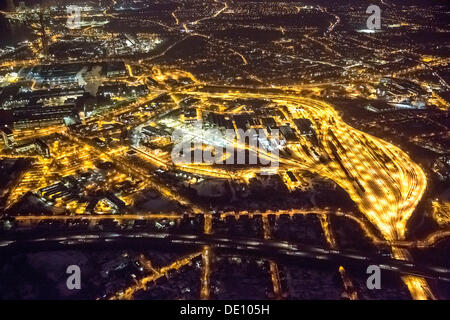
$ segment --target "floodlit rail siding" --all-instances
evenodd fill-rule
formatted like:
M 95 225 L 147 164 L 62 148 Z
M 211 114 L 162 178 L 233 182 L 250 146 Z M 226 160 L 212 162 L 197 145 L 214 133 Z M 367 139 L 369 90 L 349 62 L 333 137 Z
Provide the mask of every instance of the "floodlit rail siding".
M 287 164 L 314 172 L 334 181 L 344 189 L 371 223 L 377 227 L 387 241 L 405 240 L 406 224 L 424 193 L 427 185 L 427 180 L 425 174 L 421 168 L 411 160 L 409 156 L 399 148 L 380 139 L 355 129 L 345 123 L 334 108 L 329 104 L 325 102 L 289 94 L 283 94 L 244 92 L 240 90 L 236 92 L 211 92 L 185 91 L 184 93 L 195 96 L 230 100 L 240 98 L 251 98 L 270 99 L 280 106 L 286 106 L 290 114 L 284 113 L 291 122 L 301 111 L 301 116 L 307 116 L 318 129 L 317 133 L 322 154 L 332 161 L 324 164 L 297 152 L 297 163 L 291 159 L 281 159 L 280 163 Z M 413 297 L 417 299 L 434 298 L 425 280 L 412 277 L 404 277 L 404 281 L 407 285 Z M 394 256 L 400 259 L 409 257 L 399 251 L 394 251 Z

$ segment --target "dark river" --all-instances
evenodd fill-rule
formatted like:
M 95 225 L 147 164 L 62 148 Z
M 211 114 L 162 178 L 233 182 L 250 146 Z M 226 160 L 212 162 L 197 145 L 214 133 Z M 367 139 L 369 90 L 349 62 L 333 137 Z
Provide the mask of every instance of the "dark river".
M 11 23 L 6 19 L 4 15 L 0 15 L 0 48 L 7 46 L 12 46 L 16 44 L 25 40 L 32 40 L 33 35 L 26 26 L 18 23 Z

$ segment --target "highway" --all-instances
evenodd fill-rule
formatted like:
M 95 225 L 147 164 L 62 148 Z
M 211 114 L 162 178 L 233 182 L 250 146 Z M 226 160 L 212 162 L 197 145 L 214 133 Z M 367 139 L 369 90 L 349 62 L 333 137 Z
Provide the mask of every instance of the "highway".
M 334 265 L 345 265 L 363 269 L 370 265 L 379 265 L 382 270 L 398 273 L 402 275 L 427 278 L 450 282 L 450 269 L 435 266 L 419 265 L 409 261 L 376 255 L 368 255 L 353 251 L 348 251 L 324 248 L 296 243 L 269 239 L 230 237 L 226 235 L 189 234 L 140 232 L 94 232 L 96 233 L 59 234 L 36 238 L 34 234 L 16 234 L 13 240 L 5 238 L 0 241 L 0 254 L 18 252 L 54 250 L 65 250 L 95 248 L 104 249 L 108 247 L 119 248 L 127 248 L 134 247 L 139 249 L 150 248 L 167 248 L 169 245 L 208 248 L 220 251 L 233 252 L 243 255 L 250 255 L 255 254 L 269 258 L 278 258 L 282 257 L 303 260 L 313 260 Z
M 258 211 L 253 212 L 243 211 L 231 211 L 220 213 L 220 220 L 230 217 L 239 218 L 237 217 L 246 216 L 252 218 L 260 216 L 264 218 L 271 216 L 279 217 L 285 215 L 291 216 L 298 215 L 315 215 L 319 216 L 328 215 L 334 215 L 346 218 L 356 222 L 375 245 L 380 246 L 407 248 L 427 249 L 432 247 L 450 236 L 450 229 L 446 229 L 438 230 L 428 235 L 422 239 L 414 240 L 400 240 L 388 241 L 381 239 L 375 235 L 371 229 L 372 226 L 367 224 L 366 222 L 350 213 L 320 209 L 311 210 L 292 210 L 266 211 L 262 212 Z M 88 214 L 66 215 L 29 215 L 11 216 L 17 223 L 38 223 L 46 221 L 98 221 L 113 220 L 121 222 L 127 221 L 146 220 L 156 220 L 161 219 L 178 220 L 182 219 L 184 215 L 176 212 L 168 213 L 141 213 L 119 214 L 102 214 L 96 215 Z M 204 215 L 198 212 L 188 216 L 197 214 Z

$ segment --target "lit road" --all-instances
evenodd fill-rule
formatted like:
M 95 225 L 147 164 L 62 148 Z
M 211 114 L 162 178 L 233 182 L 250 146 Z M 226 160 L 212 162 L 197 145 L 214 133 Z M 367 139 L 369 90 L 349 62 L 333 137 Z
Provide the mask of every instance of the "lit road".
M 414 240 L 399 240 L 389 241 L 381 239 L 371 230 L 372 226 L 368 224 L 363 220 L 350 213 L 338 211 L 319 209 L 305 210 L 295 209 L 297 210 L 259 211 L 250 212 L 246 211 L 233 211 L 223 212 L 219 214 L 220 220 L 230 217 L 234 217 L 247 216 L 251 218 L 261 216 L 264 220 L 270 216 L 279 217 L 285 215 L 291 216 L 298 215 L 315 215 L 321 217 L 325 215 L 334 215 L 352 220 L 358 224 L 369 239 L 376 245 L 381 247 L 384 246 L 404 248 L 411 248 L 426 249 L 434 246 L 442 240 L 450 237 L 450 229 L 444 229 L 433 232 L 422 239 Z M 93 215 L 89 214 L 63 215 L 30 215 L 10 216 L 18 223 L 40 223 L 46 221 L 102 221 L 110 219 L 120 222 L 138 220 L 156 220 L 160 219 L 179 220 L 183 218 L 182 214 L 174 212 L 168 213 L 150 213 L 104 214 Z M 193 213 L 193 215 L 198 214 L 203 215 L 202 212 Z M 211 226 L 209 226 L 205 230 L 210 230 Z M 210 231 L 206 232 L 207 235 Z
M 256 254 L 259 256 L 296 258 L 302 260 L 314 260 L 324 263 L 353 266 L 359 268 L 363 268 L 373 264 L 379 265 L 382 270 L 399 273 L 403 275 L 416 277 L 417 276 L 444 281 L 450 281 L 450 269 L 435 266 L 419 265 L 408 261 L 375 255 L 368 255 L 353 251 L 348 251 L 329 249 L 290 242 L 268 239 L 230 237 L 225 235 L 210 235 L 178 234 L 143 232 L 134 232 L 130 233 L 120 232 L 94 232 L 96 233 L 63 234 L 38 238 L 34 235 L 18 235 L 12 240 L 6 239 L 0 240 L 0 253 L 9 253 L 17 251 L 67 250 L 78 248 L 98 247 L 102 250 L 106 247 L 123 248 L 138 247 L 140 249 L 148 247 L 159 248 L 165 248 L 169 245 L 195 247 L 210 247 L 216 250 L 230 251 L 246 255 Z

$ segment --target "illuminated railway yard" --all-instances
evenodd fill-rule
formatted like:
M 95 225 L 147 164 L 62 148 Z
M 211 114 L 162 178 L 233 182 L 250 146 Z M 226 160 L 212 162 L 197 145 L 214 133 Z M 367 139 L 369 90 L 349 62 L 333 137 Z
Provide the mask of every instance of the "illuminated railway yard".
M 318 132 L 320 151 L 330 160 L 326 165 L 315 161 L 298 146 L 294 145 L 294 154 L 299 166 L 316 172 L 334 181 L 347 191 L 360 210 L 378 229 L 387 241 L 403 240 L 406 232 L 406 224 L 424 192 L 426 187 L 426 176 L 420 167 L 410 160 L 409 156 L 393 145 L 353 129 L 342 121 L 332 106 L 325 102 L 293 96 L 283 95 L 278 96 L 248 93 L 235 93 L 215 94 L 190 92 L 189 94 L 227 99 L 244 98 L 270 99 L 282 106 L 287 106 L 291 117 L 303 116 L 312 120 Z M 431 293 L 423 279 L 404 278 L 414 298 L 432 298 Z M 395 250 L 394 257 L 408 259 L 408 253 L 402 250 Z
M 115 300 L 170 297 L 178 299 L 236 299 L 241 294 L 252 299 L 341 298 L 355 300 L 370 297 L 402 298 L 421 300 L 448 298 L 449 267 L 444 257 L 450 237 L 450 206 L 440 189 L 450 177 L 448 169 L 448 86 L 446 75 L 449 59 L 439 54 L 440 44 L 424 55 L 420 44 L 411 45 L 408 30 L 447 30 L 438 19 L 422 26 L 412 14 L 397 24 L 397 7 L 381 1 L 387 19 L 382 33 L 360 29 L 361 5 L 338 5 L 339 10 L 319 4 L 269 3 L 265 6 L 237 1 L 174 1 L 149 4 L 126 1 L 100 1 L 99 7 L 84 7 L 81 28 L 67 29 L 65 8 L 56 5 L 51 16 L 47 8 L 1 8 L 0 19 L 28 26 L 32 39 L 0 50 L 1 173 L 0 196 L 0 255 L 57 255 L 70 260 L 71 252 L 91 257 L 99 267 L 92 279 L 94 290 L 88 298 Z M 361 272 L 369 263 L 376 264 L 393 279 L 385 296 L 368 293 Z M 442 10 L 438 5 L 433 11 L 418 6 L 413 9 L 425 16 Z M 415 149 L 411 144 L 433 152 L 432 161 Z M 311 282 L 323 287 L 323 292 L 312 293 Z M 186 158 L 178 159 L 182 139 Z M 393 45 L 399 34 L 406 40 L 397 46 Z M 333 285 L 324 282 L 334 276 Z M 0 268 L 14 270 L 5 263 Z
M 313 144 L 306 141 L 303 136 L 299 142 L 292 142 L 287 146 L 292 152 L 292 156 L 288 158 L 284 156 L 280 158 L 280 170 L 297 169 L 312 171 L 337 183 L 348 193 L 361 212 L 380 233 L 385 244 L 400 242 L 405 240 L 407 222 L 425 190 L 427 181 L 424 173 L 420 167 L 410 160 L 409 156 L 398 148 L 384 141 L 354 129 L 343 122 L 331 105 L 322 101 L 300 97 L 291 93 L 281 94 L 265 93 L 263 88 L 256 93 L 243 89 L 238 93 L 202 92 L 193 89 L 170 93 L 203 98 L 206 102 L 209 99 L 221 99 L 231 101 L 235 99 L 261 99 L 272 101 L 271 108 L 275 106 L 287 117 L 287 121 L 294 125 L 293 119 L 300 117 L 310 119 L 317 134 L 318 142 Z M 424 278 L 405 276 L 403 278 L 413 297 L 419 299 L 434 298 Z M 227 176 L 214 169 L 214 165 L 199 164 L 191 166 L 193 172 L 201 176 L 223 178 Z M 97 151 L 99 156 L 114 162 L 120 161 L 118 155 L 126 151 L 126 148 L 115 155 L 115 151 Z M 404 247 L 393 247 L 394 258 L 409 260 L 410 256 Z M 238 179 L 258 172 L 258 168 L 240 168 L 234 174 Z M 182 200 L 171 191 L 163 191 L 163 195 L 183 203 L 189 207 L 189 200 Z M 32 220 L 43 221 L 53 217 L 19 216 L 17 220 L 31 221 Z M 166 160 L 166 168 L 172 166 L 168 157 L 164 159 L 149 162 L 160 168 Z M 140 169 L 128 168 L 126 158 L 121 167 L 133 175 L 138 174 Z M 138 220 L 144 217 L 137 215 L 123 216 L 119 215 L 116 219 L 133 219 Z M 198 208 L 193 212 L 206 214 L 206 209 Z M 114 216 L 97 216 L 96 219 L 108 219 Z M 72 138 L 80 143 L 84 143 L 78 138 Z M 301 145 L 306 145 L 314 150 L 309 150 Z M 92 146 L 86 145 L 85 150 L 89 150 Z M 153 219 L 165 217 L 156 215 Z M 312 152 L 320 156 L 312 157 Z M 95 217 L 85 216 L 88 220 Z M 55 215 L 55 219 L 64 218 Z M 168 214 L 165 218 L 172 218 Z

